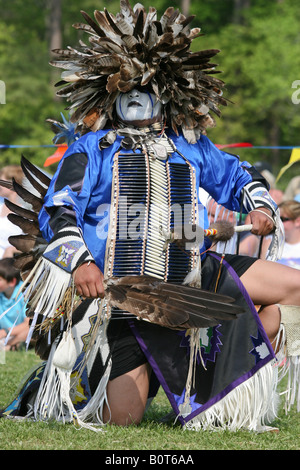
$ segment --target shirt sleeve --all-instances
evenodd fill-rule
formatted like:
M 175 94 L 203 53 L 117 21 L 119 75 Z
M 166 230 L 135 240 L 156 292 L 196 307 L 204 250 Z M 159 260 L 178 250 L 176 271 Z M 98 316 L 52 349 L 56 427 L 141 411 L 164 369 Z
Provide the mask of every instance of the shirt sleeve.
M 75 226 L 83 230 L 84 222 L 84 214 L 93 189 L 97 183 L 97 179 L 96 175 L 99 175 L 101 170 L 101 153 L 95 140 L 96 134 L 80 139 L 70 146 L 59 165 L 57 170 L 51 181 L 49 188 L 46 195 L 44 205 L 39 215 L 40 229 L 45 239 L 49 241 L 62 229 L 69 226 Z
M 244 186 L 252 181 L 252 177 L 248 170 L 252 166 L 246 161 L 241 162 L 238 156 L 225 152 L 219 149 L 205 136 L 201 136 L 201 138 L 198 142 L 198 146 L 200 158 L 200 186 L 204 189 L 220 204 L 231 210 L 240 211 L 241 206 L 242 190 Z

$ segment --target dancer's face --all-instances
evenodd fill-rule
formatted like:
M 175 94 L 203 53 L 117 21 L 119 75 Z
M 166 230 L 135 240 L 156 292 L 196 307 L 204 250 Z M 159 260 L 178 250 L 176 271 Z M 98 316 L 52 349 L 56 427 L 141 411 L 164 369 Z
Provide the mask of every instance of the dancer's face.
M 147 91 L 143 92 L 135 88 L 129 92 L 125 93 L 121 93 L 118 97 L 116 101 L 116 112 L 119 118 L 123 121 L 129 122 L 149 120 L 156 119 L 161 116 L 161 103 L 157 101 L 155 95 Z

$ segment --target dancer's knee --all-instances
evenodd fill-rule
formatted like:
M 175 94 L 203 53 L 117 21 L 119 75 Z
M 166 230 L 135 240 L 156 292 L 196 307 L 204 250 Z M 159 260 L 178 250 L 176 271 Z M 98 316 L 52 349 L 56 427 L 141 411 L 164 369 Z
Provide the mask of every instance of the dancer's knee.
M 132 424 L 136 425 L 140 423 L 143 417 L 147 401 L 149 388 L 149 364 L 143 364 L 143 365 L 123 375 L 118 377 L 113 380 L 109 381 L 107 388 L 107 397 L 108 405 L 105 405 L 103 412 L 103 421 L 122 426 L 127 426 Z
M 280 311 L 279 306 L 275 305 L 269 305 L 261 308 L 259 312 L 259 316 L 265 331 L 272 345 L 278 333 L 280 326 Z

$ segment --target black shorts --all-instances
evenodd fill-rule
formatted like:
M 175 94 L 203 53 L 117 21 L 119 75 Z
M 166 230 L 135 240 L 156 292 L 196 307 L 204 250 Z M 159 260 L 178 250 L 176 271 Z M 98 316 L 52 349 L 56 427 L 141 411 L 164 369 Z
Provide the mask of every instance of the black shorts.
M 237 274 L 240 277 L 248 270 L 257 259 L 253 257 L 241 255 L 236 255 L 226 254 L 225 256 L 225 260 L 227 261 Z
M 132 370 L 147 362 L 146 357 L 142 351 L 129 325 L 127 320 L 116 318 L 113 315 L 108 327 L 107 334 L 112 357 L 112 367 L 110 375 L 110 380 L 111 380 Z M 225 259 L 232 267 L 239 277 L 257 260 L 255 258 L 239 255 L 230 255 L 226 254 Z M 141 320 L 133 320 L 134 322 Z
M 113 314 L 107 329 L 107 335 L 112 357 L 112 367 L 110 375 L 110 380 L 111 380 L 132 370 L 147 362 L 146 358 L 139 346 L 126 319 L 115 319 Z M 132 320 L 136 322 L 141 320 Z

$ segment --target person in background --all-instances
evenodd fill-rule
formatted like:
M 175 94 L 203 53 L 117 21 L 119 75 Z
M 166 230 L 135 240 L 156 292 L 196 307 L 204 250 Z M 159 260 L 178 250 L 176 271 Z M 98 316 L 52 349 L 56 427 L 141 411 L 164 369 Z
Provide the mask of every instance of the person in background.
M 29 329 L 29 320 L 26 316 L 26 310 L 24 301 L 22 297 L 16 298 L 22 282 L 20 276 L 19 271 L 15 269 L 13 258 L 4 258 L 0 260 L 0 338 L 4 343 L 8 338 L 6 349 L 16 349 L 21 343 L 25 342 Z M 8 310 L 9 308 L 10 310 L 1 318 L 2 314 Z
M 283 223 L 285 231 L 285 241 L 281 258 L 277 261 L 279 262 L 295 268 L 300 270 L 300 202 L 293 200 L 283 201 L 279 206 L 281 219 Z
M 300 176 L 294 176 L 288 183 L 284 192 L 284 196 L 283 200 L 286 201 L 292 200 L 296 198 L 300 193 Z

